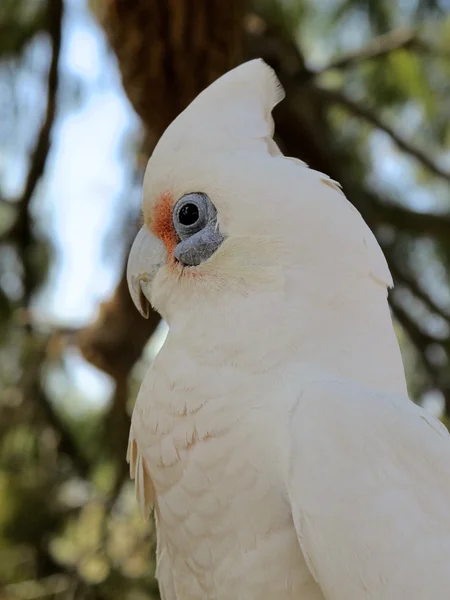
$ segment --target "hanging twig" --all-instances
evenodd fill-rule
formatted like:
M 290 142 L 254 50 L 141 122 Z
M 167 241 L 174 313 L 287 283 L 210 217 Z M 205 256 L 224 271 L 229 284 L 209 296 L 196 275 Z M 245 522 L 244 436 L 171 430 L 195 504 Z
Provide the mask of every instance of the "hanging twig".
M 329 71 L 343 69 L 354 66 L 372 59 L 376 59 L 387 55 L 396 50 L 403 48 L 410 48 L 418 43 L 416 32 L 412 30 L 402 28 L 387 33 L 372 40 L 364 47 L 352 52 L 347 53 L 333 62 L 315 72 L 315 77 Z
M 407 273 L 398 263 L 394 258 L 385 251 L 386 258 L 388 259 L 390 268 L 395 281 L 404 286 L 417 298 L 423 302 L 429 310 L 448 322 L 450 322 L 450 312 L 440 307 L 429 292 L 429 291 L 422 287 L 418 280 L 410 273 Z
M 341 90 L 333 90 L 315 86 L 314 88 L 318 95 L 332 103 L 341 105 L 345 108 L 352 114 L 365 121 L 374 127 L 384 132 L 391 138 L 398 148 L 413 157 L 434 174 L 450 182 L 450 172 L 444 169 L 437 164 L 423 151 L 401 137 L 392 127 L 382 120 L 379 116 L 363 105 L 350 98 Z
M 399 205 L 377 200 L 371 204 L 378 221 L 387 223 L 400 230 L 413 235 L 420 235 L 433 237 L 442 239 L 447 242 L 450 238 L 450 214 L 421 213 Z M 374 194 L 370 198 L 375 199 Z
M 430 360 L 428 354 L 428 350 L 430 346 L 441 342 L 441 341 L 426 333 L 416 324 L 400 302 L 396 299 L 395 294 L 391 294 L 389 298 L 389 303 L 395 318 L 402 327 L 419 353 L 432 383 L 439 387 L 439 379 L 438 368 Z
M 52 52 L 47 85 L 47 104 L 45 117 L 30 159 L 30 166 L 23 193 L 18 202 L 18 212 L 16 220 L 10 233 L 10 237 L 17 243 L 23 257 L 24 271 L 24 302 L 27 306 L 31 294 L 32 280 L 27 253 L 32 241 L 31 228 L 30 203 L 38 183 L 45 169 L 50 147 L 51 133 L 56 111 L 56 102 L 59 80 L 59 65 L 61 45 L 62 20 L 63 14 L 63 0 L 48 0 L 48 21 L 47 30 L 51 40 Z

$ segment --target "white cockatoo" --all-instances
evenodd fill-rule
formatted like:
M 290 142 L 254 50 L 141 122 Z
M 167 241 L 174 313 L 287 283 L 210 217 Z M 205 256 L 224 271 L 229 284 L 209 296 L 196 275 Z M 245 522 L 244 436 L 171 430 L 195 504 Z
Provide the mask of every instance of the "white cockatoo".
M 408 399 L 403 366 L 387 303 L 387 291 L 392 282 L 387 263 L 372 233 L 335 182 L 296 159 L 284 157 L 273 140 L 272 109 L 284 96 L 274 72 L 261 60 L 252 60 L 229 72 L 203 91 L 166 131 L 153 152 L 145 175 L 143 202 L 144 224 L 135 241 L 128 262 L 128 282 L 134 302 L 145 317 L 151 304 L 169 324 L 168 337 L 144 378 L 133 413 L 128 455 L 141 509 L 146 517 L 154 506 L 157 531 L 157 574 L 163 600 L 448 600 L 450 596 L 450 438 L 444 426 Z

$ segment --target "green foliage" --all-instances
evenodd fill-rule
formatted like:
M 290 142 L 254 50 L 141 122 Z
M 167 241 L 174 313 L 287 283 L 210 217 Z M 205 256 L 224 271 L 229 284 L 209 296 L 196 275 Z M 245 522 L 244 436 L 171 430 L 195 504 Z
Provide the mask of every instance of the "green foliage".
M 13 57 L 20 55 L 31 38 L 44 29 L 46 25 L 46 3 L 42 0 L 33 0 L 32 2 L 25 0 L 2 0 L 0 7 L 0 51 L 2 58 Z

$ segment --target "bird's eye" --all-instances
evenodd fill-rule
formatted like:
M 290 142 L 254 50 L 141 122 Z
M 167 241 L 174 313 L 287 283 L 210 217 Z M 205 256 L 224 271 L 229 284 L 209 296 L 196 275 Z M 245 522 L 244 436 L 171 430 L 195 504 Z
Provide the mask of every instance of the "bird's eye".
M 224 238 L 219 228 L 217 209 L 206 193 L 198 192 L 192 192 L 184 195 L 174 204 L 172 215 L 173 226 L 178 238 L 173 257 L 184 267 L 197 266 L 209 259 L 223 242 Z
M 181 224 L 185 226 L 189 226 L 193 225 L 198 221 L 199 217 L 199 210 L 196 204 L 188 202 L 181 207 L 178 213 L 178 219 Z
M 174 227 L 180 239 L 183 240 L 190 237 L 203 229 L 216 215 L 216 209 L 206 194 L 197 192 L 187 194 L 181 197 L 175 205 L 173 209 L 173 221 Z

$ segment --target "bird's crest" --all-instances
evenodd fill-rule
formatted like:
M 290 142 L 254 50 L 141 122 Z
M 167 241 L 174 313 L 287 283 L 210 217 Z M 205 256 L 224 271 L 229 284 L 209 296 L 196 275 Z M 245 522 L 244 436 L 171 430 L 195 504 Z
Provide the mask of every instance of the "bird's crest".
M 224 146 L 235 147 L 248 141 L 264 139 L 269 145 L 269 152 L 279 154 L 278 149 L 271 142 L 274 129 L 274 125 L 271 113 L 273 109 L 284 97 L 285 93 L 273 69 L 259 58 L 245 63 L 223 75 L 196 97 L 168 128 L 155 149 L 154 157 L 161 153 L 182 151 L 187 147 L 218 148 L 225 149 Z

